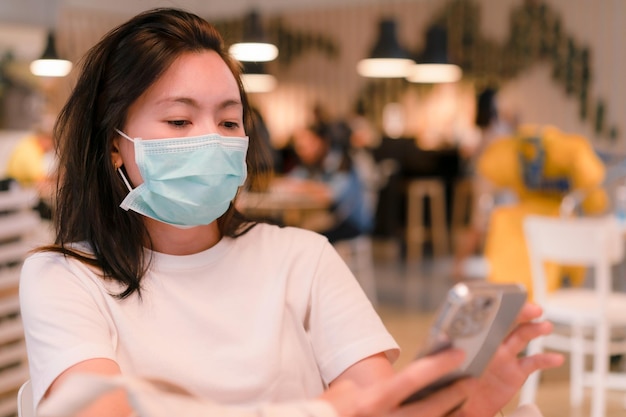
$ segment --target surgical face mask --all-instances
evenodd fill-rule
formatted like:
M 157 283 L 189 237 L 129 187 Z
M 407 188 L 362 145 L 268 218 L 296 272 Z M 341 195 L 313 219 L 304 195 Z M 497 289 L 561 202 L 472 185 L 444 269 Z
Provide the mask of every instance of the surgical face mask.
M 135 159 L 144 183 L 133 189 L 121 170 L 118 170 L 130 192 L 119 206 L 126 210 L 130 210 L 162 222 L 183 228 L 209 224 L 225 213 L 238 190 L 244 183 L 247 173 L 245 160 L 249 141 L 248 137 L 226 137 L 216 134 L 188 137 L 144 140 L 140 138 L 131 138 L 122 132 L 116 129 L 119 134 L 134 143 Z

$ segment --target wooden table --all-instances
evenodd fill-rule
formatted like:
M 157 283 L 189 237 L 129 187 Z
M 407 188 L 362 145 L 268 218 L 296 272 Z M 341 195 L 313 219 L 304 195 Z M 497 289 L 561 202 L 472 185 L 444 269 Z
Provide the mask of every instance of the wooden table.
M 255 192 L 245 191 L 240 193 L 237 199 L 237 208 L 243 213 L 251 218 L 274 219 L 284 225 L 302 227 L 313 229 L 318 229 L 306 222 L 315 216 L 328 215 L 328 202 L 324 202 L 305 194 L 285 192 L 278 190 L 272 190 L 271 188 L 265 192 Z

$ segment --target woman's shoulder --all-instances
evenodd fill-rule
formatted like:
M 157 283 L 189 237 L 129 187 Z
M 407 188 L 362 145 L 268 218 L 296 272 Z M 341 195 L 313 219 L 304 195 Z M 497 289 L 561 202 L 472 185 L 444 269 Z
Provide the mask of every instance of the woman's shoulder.
M 50 281 L 50 276 L 55 276 L 54 281 L 58 283 L 63 279 L 72 279 L 72 277 L 87 275 L 97 275 L 91 268 L 84 264 L 74 257 L 63 253 L 51 250 L 40 250 L 32 253 L 26 257 L 22 265 L 21 272 L 20 285 L 24 286 L 31 282 L 38 286 L 42 281 Z M 71 245 L 71 249 L 77 253 L 88 258 L 92 255 L 87 245 L 81 244 Z
M 35 263 L 42 264 L 68 262 L 72 257 L 64 254 L 64 252 L 73 253 L 83 256 L 87 258 L 93 256 L 93 252 L 90 248 L 89 244 L 85 242 L 78 242 L 67 245 L 63 249 L 59 247 L 58 250 L 50 249 L 37 249 L 33 251 L 25 258 L 24 263 Z

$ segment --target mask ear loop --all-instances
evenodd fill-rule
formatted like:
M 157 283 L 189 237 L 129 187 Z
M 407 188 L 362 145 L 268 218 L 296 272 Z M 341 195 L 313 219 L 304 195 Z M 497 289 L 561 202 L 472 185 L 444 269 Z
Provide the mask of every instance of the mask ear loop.
M 120 167 L 115 166 L 116 170 L 123 180 L 129 192 L 133 190 L 128 180 L 125 175 L 121 169 L 122 165 L 118 166 Z M 131 138 L 120 130 L 116 128 L 115 131 L 123 137 L 130 141 L 134 143 L 134 139 Z
M 133 190 L 128 180 L 124 174 L 122 170 L 122 166 L 118 167 L 117 166 L 116 170 L 122 179 L 126 186 L 129 192 Z

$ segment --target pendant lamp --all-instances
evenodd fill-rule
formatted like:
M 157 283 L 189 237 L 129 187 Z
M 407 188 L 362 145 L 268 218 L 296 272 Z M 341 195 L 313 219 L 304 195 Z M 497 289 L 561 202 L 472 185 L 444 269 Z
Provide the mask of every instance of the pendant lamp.
M 460 67 L 450 62 L 447 52 L 447 31 L 443 26 L 437 25 L 433 25 L 428 30 L 426 34 L 426 44 L 423 54 L 417 59 L 417 63 L 412 66 L 408 76 L 406 77 L 408 81 L 418 83 L 448 83 L 458 81 L 462 76 L 462 71 Z
M 278 48 L 267 40 L 265 33 L 262 26 L 260 16 L 258 12 L 254 10 L 244 18 L 244 24 L 243 37 L 241 41 L 230 46 L 229 51 L 232 56 L 241 62 L 265 62 L 274 60 L 278 55 Z
M 243 65 L 242 81 L 244 88 L 247 93 L 262 93 L 272 91 L 276 86 L 277 82 L 275 77 L 266 71 L 264 63 L 260 62 L 244 62 Z
M 45 50 L 40 58 L 31 62 L 30 67 L 30 72 L 37 76 L 54 77 L 64 77 L 71 71 L 72 67 L 71 61 L 59 58 L 55 46 L 55 37 L 52 31 L 49 31 L 47 35 L 47 40 Z
M 390 19 L 382 19 L 379 24 L 379 36 L 368 58 L 361 60 L 357 65 L 357 71 L 361 76 L 377 78 L 398 78 L 407 77 L 410 67 L 415 63 L 410 57 L 409 53 L 399 44 L 396 34 L 396 24 L 394 20 Z

